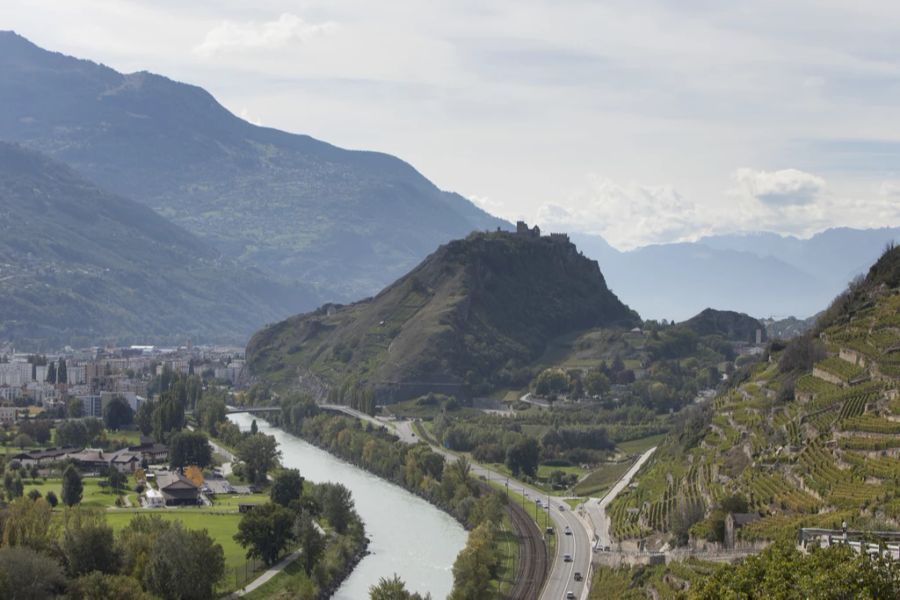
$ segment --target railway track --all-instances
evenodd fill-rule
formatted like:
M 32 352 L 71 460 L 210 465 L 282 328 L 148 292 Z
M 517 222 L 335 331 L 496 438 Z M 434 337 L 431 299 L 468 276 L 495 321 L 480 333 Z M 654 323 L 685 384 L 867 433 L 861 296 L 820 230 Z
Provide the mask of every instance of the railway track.
M 509 594 L 509 598 L 516 600 L 538 600 L 549 571 L 549 563 L 546 546 L 541 531 L 521 506 L 513 502 L 508 504 L 506 509 L 510 518 L 512 527 L 516 533 L 519 545 L 519 556 L 514 584 Z

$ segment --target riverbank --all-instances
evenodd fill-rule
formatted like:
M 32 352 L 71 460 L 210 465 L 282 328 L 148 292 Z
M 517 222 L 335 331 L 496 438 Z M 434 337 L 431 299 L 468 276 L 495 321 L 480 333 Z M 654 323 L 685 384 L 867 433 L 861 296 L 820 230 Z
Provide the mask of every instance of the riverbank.
M 356 502 L 356 508 L 365 522 L 370 541 L 369 552 L 334 595 L 337 600 L 357 600 L 368 597 L 368 588 L 382 577 L 389 577 L 396 573 L 407 583 L 408 588 L 431 593 L 435 600 L 446 598 L 452 586 L 451 563 L 465 544 L 466 533 L 454 519 L 417 496 L 394 484 L 340 459 L 285 430 L 259 420 L 259 431 L 275 436 L 283 455 L 282 462 L 286 467 L 297 468 L 308 480 L 341 482 L 350 489 Z M 253 421 L 251 416 L 231 415 L 230 419 L 245 428 Z M 291 575 L 288 568 L 272 581 Z

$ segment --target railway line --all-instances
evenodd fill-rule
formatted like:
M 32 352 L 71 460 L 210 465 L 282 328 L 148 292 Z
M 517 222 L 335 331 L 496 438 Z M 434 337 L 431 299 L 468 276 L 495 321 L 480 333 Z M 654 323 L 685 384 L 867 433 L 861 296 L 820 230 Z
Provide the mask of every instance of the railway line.
M 546 546 L 540 531 L 534 522 L 521 506 L 513 502 L 507 505 L 507 510 L 512 526 L 516 533 L 519 545 L 519 558 L 516 569 L 515 582 L 508 597 L 518 600 L 538 600 L 549 570 L 549 563 Z

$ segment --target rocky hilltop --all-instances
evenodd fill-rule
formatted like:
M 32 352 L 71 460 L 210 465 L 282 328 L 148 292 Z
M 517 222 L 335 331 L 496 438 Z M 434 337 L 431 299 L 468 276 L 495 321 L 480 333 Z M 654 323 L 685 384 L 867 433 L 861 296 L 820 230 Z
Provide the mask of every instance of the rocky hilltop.
M 432 390 L 474 396 L 503 385 L 504 379 L 542 354 L 549 340 L 566 333 L 606 325 L 634 326 L 640 318 L 609 290 L 597 262 L 584 257 L 564 235 L 541 236 L 536 231 L 521 227 L 519 233 L 480 232 L 442 246 L 411 271 L 376 296 L 347 306 L 326 305 L 312 313 L 296 316 L 258 332 L 250 341 L 247 351 L 249 370 L 256 377 L 289 387 L 310 379 L 342 396 L 360 387 L 372 390 L 386 401 L 415 396 Z

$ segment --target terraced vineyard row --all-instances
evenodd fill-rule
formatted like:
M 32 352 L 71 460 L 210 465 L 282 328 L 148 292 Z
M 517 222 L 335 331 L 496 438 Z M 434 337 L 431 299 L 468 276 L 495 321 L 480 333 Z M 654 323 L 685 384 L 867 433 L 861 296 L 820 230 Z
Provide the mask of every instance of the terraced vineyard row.
M 896 434 L 900 433 L 900 421 L 892 421 L 883 417 L 871 414 L 867 414 L 846 419 L 842 424 L 842 429 L 846 431 L 855 431 L 884 434 Z
M 843 437 L 838 440 L 839 446 L 843 449 L 849 450 L 872 451 L 880 451 L 900 447 L 900 436 L 886 437 L 874 437 L 851 436 L 847 437 Z
M 845 476 L 844 472 L 835 466 L 834 458 L 828 450 L 822 445 L 821 440 L 814 440 L 800 453 L 799 460 L 804 480 L 808 486 L 823 496 L 837 483 L 843 480 Z
M 814 366 L 839 378 L 843 381 L 848 382 L 864 374 L 866 370 L 861 367 L 852 364 L 836 357 L 830 357 L 821 361 Z

